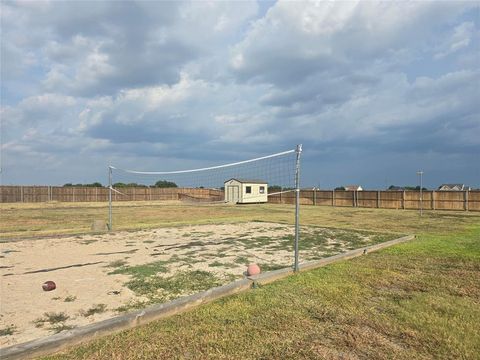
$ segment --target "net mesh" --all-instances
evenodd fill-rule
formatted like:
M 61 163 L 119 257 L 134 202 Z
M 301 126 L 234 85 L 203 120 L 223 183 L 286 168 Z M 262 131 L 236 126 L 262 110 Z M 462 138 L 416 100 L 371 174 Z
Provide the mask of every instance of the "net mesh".
M 296 154 L 294 149 L 280 153 L 249 160 L 222 165 L 217 165 L 199 169 L 167 171 L 147 171 L 126 169 L 112 166 L 112 201 L 161 200 L 178 200 L 188 202 L 199 200 L 203 203 L 209 202 L 225 202 L 225 182 L 232 179 L 236 179 L 245 182 L 266 183 L 269 193 L 276 193 L 290 190 L 295 188 L 295 166 Z M 168 193 L 173 194 L 169 199 Z M 174 187 L 178 190 L 173 191 Z
M 289 224 L 281 223 L 272 223 L 267 216 L 261 216 L 270 210 L 270 205 L 233 208 L 224 203 L 232 203 L 229 190 L 232 186 L 232 179 L 241 180 L 234 203 L 268 203 L 268 195 L 288 193 L 293 193 L 296 185 L 297 150 L 291 150 L 248 160 L 196 169 L 168 171 L 153 171 L 125 169 L 115 166 L 110 166 L 111 200 L 109 226 L 118 230 L 127 229 L 132 211 L 146 215 L 141 221 L 147 229 L 162 223 L 161 227 L 154 230 L 146 230 L 127 246 L 132 246 L 142 239 L 148 244 L 157 244 L 152 248 L 160 250 L 149 255 L 167 262 L 180 266 L 195 267 L 191 262 L 201 261 L 210 268 L 224 271 L 235 278 L 241 274 L 246 265 L 252 262 L 260 264 L 264 270 L 289 266 L 292 262 L 294 230 L 293 221 Z M 291 206 L 281 208 L 282 216 L 292 219 L 294 212 Z M 214 207 L 209 209 L 195 209 L 203 205 Z M 166 235 L 171 243 L 163 244 Z M 234 219 L 237 215 L 241 217 L 237 224 Z M 130 204 L 119 204 L 126 201 L 135 201 Z M 205 222 L 206 215 L 210 220 Z

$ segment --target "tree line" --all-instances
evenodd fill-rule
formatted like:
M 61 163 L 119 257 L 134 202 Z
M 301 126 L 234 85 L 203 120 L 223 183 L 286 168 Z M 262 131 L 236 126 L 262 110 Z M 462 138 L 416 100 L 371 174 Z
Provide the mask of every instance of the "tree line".
M 135 187 L 150 188 L 148 187 L 155 188 L 177 188 L 178 186 L 176 183 L 164 180 L 158 180 L 155 184 L 151 185 L 140 184 L 133 182 L 129 183 L 117 182 L 111 185 L 114 187 L 119 188 Z M 102 183 L 96 182 L 92 183 L 82 184 L 78 183 L 78 184 L 67 183 L 62 186 L 67 187 L 103 187 Z

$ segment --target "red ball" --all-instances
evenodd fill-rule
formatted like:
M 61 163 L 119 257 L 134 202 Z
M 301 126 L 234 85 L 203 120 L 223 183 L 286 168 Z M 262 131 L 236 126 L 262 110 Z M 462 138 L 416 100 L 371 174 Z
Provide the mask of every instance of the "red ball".
M 247 274 L 248 276 L 252 276 L 255 275 L 260 274 L 261 270 L 259 266 L 258 265 L 253 263 L 254 264 L 249 264 L 247 268 Z
M 47 281 L 41 285 L 44 291 L 51 291 L 57 288 L 55 282 L 51 281 Z

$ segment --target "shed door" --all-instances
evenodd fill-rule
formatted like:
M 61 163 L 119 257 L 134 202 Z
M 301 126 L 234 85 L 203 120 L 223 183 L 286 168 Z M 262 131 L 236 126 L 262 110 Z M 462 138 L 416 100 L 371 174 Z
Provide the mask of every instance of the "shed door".
M 239 187 L 234 185 L 235 186 L 230 185 L 228 188 L 228 201 L 234 203 L 238 203 L 239 201 Z

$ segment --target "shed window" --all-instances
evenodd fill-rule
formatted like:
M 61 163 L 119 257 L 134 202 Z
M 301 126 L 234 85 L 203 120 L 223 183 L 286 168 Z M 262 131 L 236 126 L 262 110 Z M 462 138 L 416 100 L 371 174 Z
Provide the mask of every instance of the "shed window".
M 251 194 L 252 192 L 252 187 L 250 186 L 246 186 L 246 192 L 247 194 Z
M 264 186 L 260 186 L 259 188 L 259 192 L 260 194 L 264 194 L 265 192 L 265 187 Z

